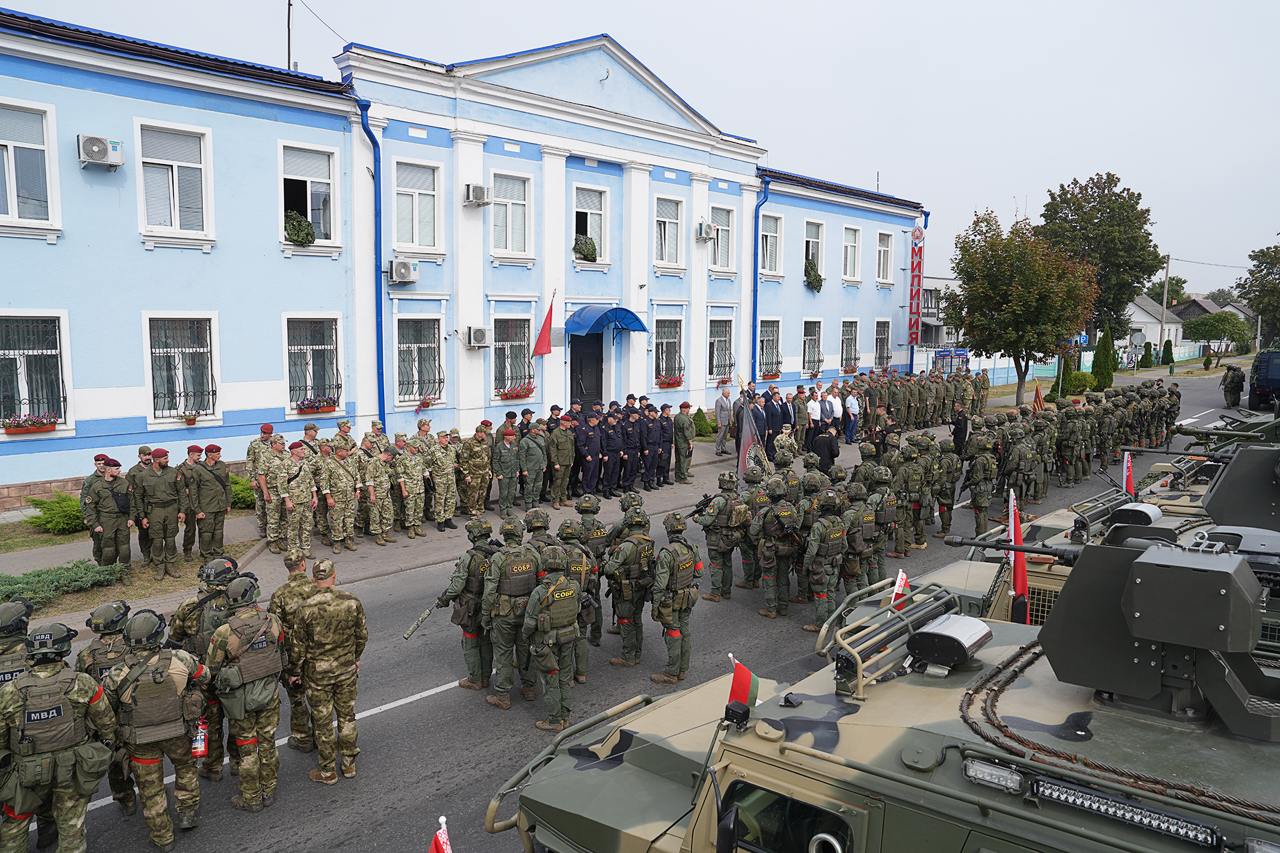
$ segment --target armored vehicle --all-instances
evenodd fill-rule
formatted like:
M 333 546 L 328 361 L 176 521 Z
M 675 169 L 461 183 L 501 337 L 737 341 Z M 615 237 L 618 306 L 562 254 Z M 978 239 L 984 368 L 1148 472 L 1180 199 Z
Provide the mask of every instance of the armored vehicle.
M 1073 572 L 1042 628 L 964 616 L 954 593 L 928 583 L 907 599 L 875 608 L 825 637 L 825 666 L 794 684 L 767 682 L 748 693 L 739 672 L 719 679 L 661 699 L 639 696 L 565 731 L 506 783 L 490 802 L 485 827 L 492 832 L 517 829 L 525 850 L 798 853 L 1030 853 L 1034 851 L 1280 851 L 1280 790 L 1273 771 L 1280 758 L 1280 672 L 1254 657 L 1267 595 L 1245 557 L 1227 543 L 1204 540 L 1190 546 L 1130 535 L 1120 541 L 1076 546 Z M 850 596 L 872 601 L 887 592 L 887 581 Z M 514 817 L 497 817 L 508 796 L 517 798 Z

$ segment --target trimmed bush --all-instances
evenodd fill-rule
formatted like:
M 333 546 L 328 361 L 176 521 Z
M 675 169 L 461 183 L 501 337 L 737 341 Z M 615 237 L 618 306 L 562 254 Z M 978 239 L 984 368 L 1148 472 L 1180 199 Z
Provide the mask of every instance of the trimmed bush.
M 701 437 L 714 435 L 716 431 L 716 427 L 707 416 L 702 408 L 698 408 L 692 417 L 697 436 Z
M 1202 362 L 1203 369 L 1207 371 L 1211 369 L 1213 362 L 1212 355 L 1205 355 Z
M 1153 347 L 1151 342 L 1147 341 L 1144 345 L 1144 351 L 1138 363 L 1138 368 L 1149 368 L 1154 366 L 1154 362 Z
M 66 493 L 57 493 L 50 499 L 28 498 L 29 503 L 38 509 L 39 513 L 28 520 L 31 525 L 44 532 L 63 535 L 70 534 L 85 530 L 81 506 L 78 498 Z
M 1043 398 L 1045 403 L 1055 403 L 1060 398 L 1056 392 L 1050 391 L 1049 393 L 1045 394 Z
M 231 504 L 232 508 L 245 509 L 253 509 L 255 505 L 255 498 L 251 483 L 245 478 L 231 473 L 230 480 L 232 495 Z
M 1163 344 L 1161 356 L 1161 365 L 1170 365 L 1174 364 L 1174 360 L 1173 347 L 1171 339 L 1166 339 Z
M 1064 381 L 1065 382 L 1066 394 L 1077 394 L 1092 390 L 1095 388 L 1095 380 L 1093 374 L 1085 371 L 1073 371 L 1067 375 Z
M 9 600 L 16 596 L 24 598 L 38 609 L 47 605 L 63 595 L 114 584 L 122 579 L 125 569 L 118 564 L 107 566 L 100 566 L 90 560 L 78 560 L 50 568 L 38 570 L 15 576 L 0 575 L 0 599 Z
M 1095 388 L 1101 390 L 1112 386 L 1115 370 L 1118 365 L 1118 359 L 1115 352 L 1113 340 L 1109 328 L 1104 328 L 1095 351 L 1091 371 L 1095 381 Z

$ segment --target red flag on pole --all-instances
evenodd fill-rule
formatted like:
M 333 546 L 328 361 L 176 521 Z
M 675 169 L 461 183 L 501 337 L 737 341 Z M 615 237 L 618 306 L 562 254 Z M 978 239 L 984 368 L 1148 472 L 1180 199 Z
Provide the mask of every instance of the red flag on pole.
M 892 596 L 891 602 L 895 610 L 901 610 L 909 603 L 908 599 L 911 593 L 911 589 L 908 578 L 904 570 L 900 568 L 897 575 Z
M 1040 385 L 1037 382 L 1035 389 L 1034 397 L 1031 407 L 1034 412 L 1039 412 L 1045 410 L 1045 403 Z
M 555 293 L 554 290 L 545 316 L 537 337 L 532 353 L 533 356 L 543 356 L 548 355 L 552 352 L 551 341 L 551 336 L 552 314 L 554 306 Z
M 452 853 L 451 843 L 449 839 L 445 817 L 441 816 L 439 819 L 440 828 L 433 836 L 430 848 L 429 853 Z
M 1030 624 L 1028 595 L 1029 589 L 1027 574 L 1026 555 L 1020 552 L 1012 552 L 1012 593 L 1014 598 L 1011 609 L 1011 621 L 1017 623 Z M 1009 495 L 1009 543 L 1020 547 L 1023 543 L 1020 517 L 1020 510 L 1012 488 Z
M 759 686 L 759 680 L 749 669 L 739 662 L 730 654 L 730 659 L 733 664 L 733 673 L 728 700 L 729 703 L 740 702 L 749 709 L 754 708 L 756 703 Z
M 1131 456 L 1130 452 L 1126 451 L 1123 456 L 1123 484 L 1125 492 L 1132 497 L 1136 497 L 1136 490 L 1134 482 Z

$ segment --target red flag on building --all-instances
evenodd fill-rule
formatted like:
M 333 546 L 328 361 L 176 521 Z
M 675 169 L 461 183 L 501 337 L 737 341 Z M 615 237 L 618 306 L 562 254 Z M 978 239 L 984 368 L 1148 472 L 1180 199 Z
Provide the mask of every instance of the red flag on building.
M 545 316 L 537 337 L 532 353 L 533 356 L 543 356 L 548 355 L 552 352 L 551 341 L 552 314 L 554 306 L 555 293 L 554 290 Z
M 452 853 L 452 849 L 448 834 L 446 822 L 446 818 L 442 815 L 439 819 L 440 827 L 438 831 L 434 834 L 429 851 L 429 853 Z
M 1136 497 L 1136 491 L 1133 474 L 1132 461 L 1130 452 L 1126 451 L 1123 456 L 1123 484 L 1125 492 L 1132 497 Z
M 1026 554 L 1019 552 L 1012 552 L 1012 592 L 1013 598 L 1010 621 L 1015 623 L 1030 624 Z M 1020 510 L 1012 488 L 1009 495 L 1009 543 L 1020 547 L 1023 543 L 1020 517 Z
M 908 578 L 904 570 L 900 568 L 897 575 L 892 596 L 891 602 L 895 610 L 901 610 L 907 605 L 911 590 Z
M 1031 408 L 1032 408 L 1033 412 L 1039 412 L 1045 410 L 1045 403 L 1040 385 L 1037 383 Z

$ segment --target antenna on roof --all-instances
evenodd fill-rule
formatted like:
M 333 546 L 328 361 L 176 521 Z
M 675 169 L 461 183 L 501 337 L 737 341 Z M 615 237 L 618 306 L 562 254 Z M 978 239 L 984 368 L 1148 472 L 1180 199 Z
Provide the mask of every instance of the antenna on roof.
M 880 173 L 878 169 L 876 172 L 876 191 L 879 192 L 880 190 Z
M 294 69 L 294 65 L 292 59 L 292 34 L 293 12 L 293 0 L 287 0 L 286 37 L 286 68 L 290 69 Z

